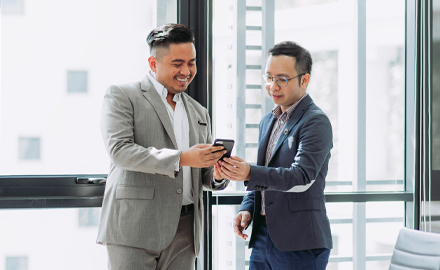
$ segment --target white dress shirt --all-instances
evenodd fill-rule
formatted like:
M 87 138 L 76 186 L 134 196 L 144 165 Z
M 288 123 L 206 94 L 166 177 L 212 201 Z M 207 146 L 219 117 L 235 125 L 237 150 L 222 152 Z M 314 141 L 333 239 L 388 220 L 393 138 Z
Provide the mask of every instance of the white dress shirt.
M 172 124 L 174 133 L 178 147 L 178 150 L 183 151 L 189 149 L 189 124 L 188 117 L 182 98 L 181 93 L 174 95 L 173 101 L 177 103 L 176 104 L 174 111 L 166 99 L 168 92 L 168 90 L 152 76 L 150 72 L 147 73 L 148 77 L 153 84 L 157 92 L 161 98 L 166 108 Z M 186 205 L 194 203 L 193 196 L 193 192 L 191 172 L 191 168 L 187 166 L 182 166 L 181 172 L 183 175 L 183 200 L 182 205 Z M 180 158 L 176 165 L 176 171 L 179 171 L 179 166 Z

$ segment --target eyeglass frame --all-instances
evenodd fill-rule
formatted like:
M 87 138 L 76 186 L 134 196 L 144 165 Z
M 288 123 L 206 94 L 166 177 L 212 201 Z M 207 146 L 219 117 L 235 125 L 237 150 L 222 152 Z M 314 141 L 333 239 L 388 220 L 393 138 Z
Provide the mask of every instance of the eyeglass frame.
M 268 76 L 267 74 L 263 74 L 262 76 L 263 80 L 264 81 L 266 85 L 273 85 L 274 81 L 273 78 L 275 78 L 276 83 L 281 87 L 286 87 L 288 86 L 288 82 L 291 80 L 306 74 L 308 73 L 303 73 L 289 79 L 284 76 Z M 285 84 L 287 85 L 281 85 L 278 79 L 279 77 L 282 78 L 284 78 L 287 83 Z M 271 82 L 273 83 L 268 83 L 268 82 L 267 78 L 270 77 L 272 78 Z

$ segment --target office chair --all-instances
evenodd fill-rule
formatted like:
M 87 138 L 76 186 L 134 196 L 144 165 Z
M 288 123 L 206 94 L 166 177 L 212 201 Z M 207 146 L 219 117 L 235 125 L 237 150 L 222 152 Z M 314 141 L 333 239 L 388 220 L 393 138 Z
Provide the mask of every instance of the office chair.
M 411 270 L 415 269 L 436 270 L 440 270 L 440 234 L 434 233 L 430 233 L 406 228 L 402 228 L 399 233 L 398 237 L 391 260 L 389 270 Z

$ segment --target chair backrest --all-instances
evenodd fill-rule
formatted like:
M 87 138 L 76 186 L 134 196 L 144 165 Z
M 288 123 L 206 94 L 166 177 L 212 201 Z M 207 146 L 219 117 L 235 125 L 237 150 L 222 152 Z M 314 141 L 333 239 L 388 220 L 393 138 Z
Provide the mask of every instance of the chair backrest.
M 402 228 L 399 233 L 399 234 L 391 260 L 390 270 L 408 270 L 417 269 L 436 270 L 440 270 L 440 234 L 434 233 L 430 233 L 406 228 Z

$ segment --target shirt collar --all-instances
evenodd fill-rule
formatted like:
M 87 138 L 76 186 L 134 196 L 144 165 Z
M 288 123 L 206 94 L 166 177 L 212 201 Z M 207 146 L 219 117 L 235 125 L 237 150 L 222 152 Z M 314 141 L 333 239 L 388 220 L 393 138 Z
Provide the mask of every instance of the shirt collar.
M 283 113 L 280 106 L 279 105 L 275 107 L 272 111 L 272 113 L 276 118 L 280 118 L 283 114 L 287 116 L 287 119 L 289 119 L 298 105 L 308 94 L 309 93 L 305 93 L 300 99 L 293 104 Z
M 153 84 L 154 87 L 157 92 L 161 98 L 166 99 L 166 98 L 168 94 L 168 90 L 152 76 L 151 72 L 150 70 L 147 74 L 148 77 Z M 181 93 L 177 93 L 179 94 L 175 94 L 173 100 L 175 102 L 181 102 Z

